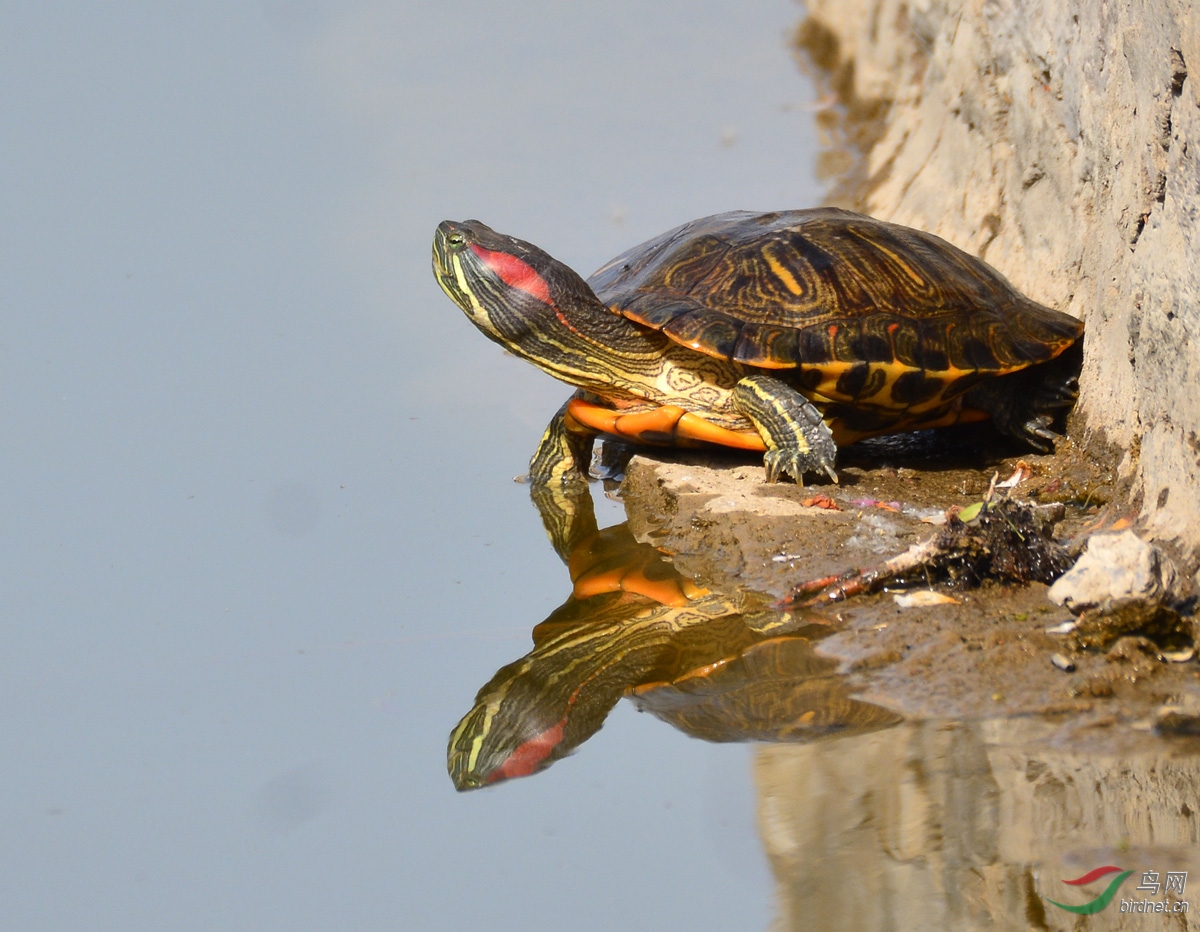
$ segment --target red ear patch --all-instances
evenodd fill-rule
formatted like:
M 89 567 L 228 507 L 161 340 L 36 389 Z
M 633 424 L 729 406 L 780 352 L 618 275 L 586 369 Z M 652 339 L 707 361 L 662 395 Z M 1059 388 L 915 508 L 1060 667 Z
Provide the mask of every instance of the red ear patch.
M 548 757 L 562 740 L 567 719 L 565 717 L 548 729 L 524 742 L 494 771 L 488 775 L 485 782 L 490 783 L 512 778 L 528 776 L 534 773 L 543 760 Z
M 546 304 L 552 304 L 547 283 L 529 264 L 510 254 L 488 250 L 478 245 L 472 244 L 470 248 L 501 280 L 511 287 L 524 291 Z

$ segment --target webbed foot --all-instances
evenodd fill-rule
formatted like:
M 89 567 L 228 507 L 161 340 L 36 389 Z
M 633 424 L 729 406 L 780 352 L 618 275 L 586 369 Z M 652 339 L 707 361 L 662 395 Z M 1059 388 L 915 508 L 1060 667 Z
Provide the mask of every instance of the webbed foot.
M 820 411 L 802 394 L 778 379 L 763 375 L 751 375 L 741 380 L 733 390 L 734 407 L 754 423 L 767 447 L 764 459 L 767 481 L 776 481 L 786 475 L 802 485 L 804 475 L 810 473 L 825 473 L 836 483 L 838 479 L 835 470 L 837 447 Z

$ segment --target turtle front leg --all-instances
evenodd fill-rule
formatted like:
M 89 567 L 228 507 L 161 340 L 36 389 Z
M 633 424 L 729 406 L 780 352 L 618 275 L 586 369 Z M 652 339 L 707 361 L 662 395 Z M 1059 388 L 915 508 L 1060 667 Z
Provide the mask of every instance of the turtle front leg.
M 567 562 L 574 547 L 582 538 L 595 531 L 596 526 L 588 482 L 588 469 L 596 435 L 574 421 L 568 411 L 569 399 L 556 413 L 547 427 L 530 462 L 530 494 L 553 547 L 563 561 Z M 583 392 L 577 392 L 571 399 L 583 396 Z
M 775 481 L 783 475 L 791 476 L 801 486 L 805 473 L 824 472 L 836 483 L 838 479 L 834 470 L 837 448 L 831 432 L 818 409 L 798 391 L 779 380 L 765 375 L 750 375 L 739 381 L 733 391 L 733 403 L 738 412 L 750 419 L 761 435 L 767 447 L 764 459 L 768 481 Z
M 581 479 L 586 482 L 596 434 L 577 422 L 569 413 L 568 408 L 572 400 L 587 397 L 583 391 L 577 391 L 556 413 L 547 427 L 530 462 L 529 475 L 531 484 L 570 483 Z

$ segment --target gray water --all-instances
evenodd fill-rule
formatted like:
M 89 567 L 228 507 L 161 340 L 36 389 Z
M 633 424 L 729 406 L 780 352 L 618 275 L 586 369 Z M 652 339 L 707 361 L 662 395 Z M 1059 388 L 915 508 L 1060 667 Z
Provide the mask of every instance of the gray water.
M 810 86 L 797 72 L 788 43 L 802 10 L 789 0 L 742 3 L 384 3 L 263 0 L 260 4 L 8 4 L 0 13 L 2 240 L 0 247 L 0 748 L 0 927 L 7 929 L 764 929 L 773 913 L 770 872 L 756 831 L 749 748 L 697 743 L 622 703 L 587 747 L 538 777 L 460 796 L 445 773 L 446 736 L 493 671 L 528 650 L 529 630 L 563 599 L 567 580 L 522 486 L 512 483 L 567 389 L 488 344 L 438 290 L 429 271 L 430 239 L 439 220 L 473 217 L 538 243 L 585 274 L 619 251 L 690 218 L 728 209 L 804 207 L 818 203 Z M 608 503 L 601 525 L 621 517 Z

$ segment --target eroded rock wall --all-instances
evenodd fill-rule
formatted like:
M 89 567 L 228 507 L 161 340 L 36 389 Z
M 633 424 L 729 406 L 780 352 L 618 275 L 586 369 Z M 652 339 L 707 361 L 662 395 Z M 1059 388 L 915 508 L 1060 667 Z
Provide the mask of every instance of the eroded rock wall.
M 1079 410 L 1091 436 L 1127 451 L 1119 469 L 1141 507 L 1140 524 L 1153 537 L 1177 542 L 1192 560 L 1200 550 L 1200 9 L 1185 0 L 1089 0 L 1067 4 L 1022 0 L 807 0 L 809 21 L 802 28 L 854 108 L 886 115 L 870 136 L 856 207 L 878 216 L 932 231 L 991 262 L 1032 298 L 1085 319 L 1087 336 Z

